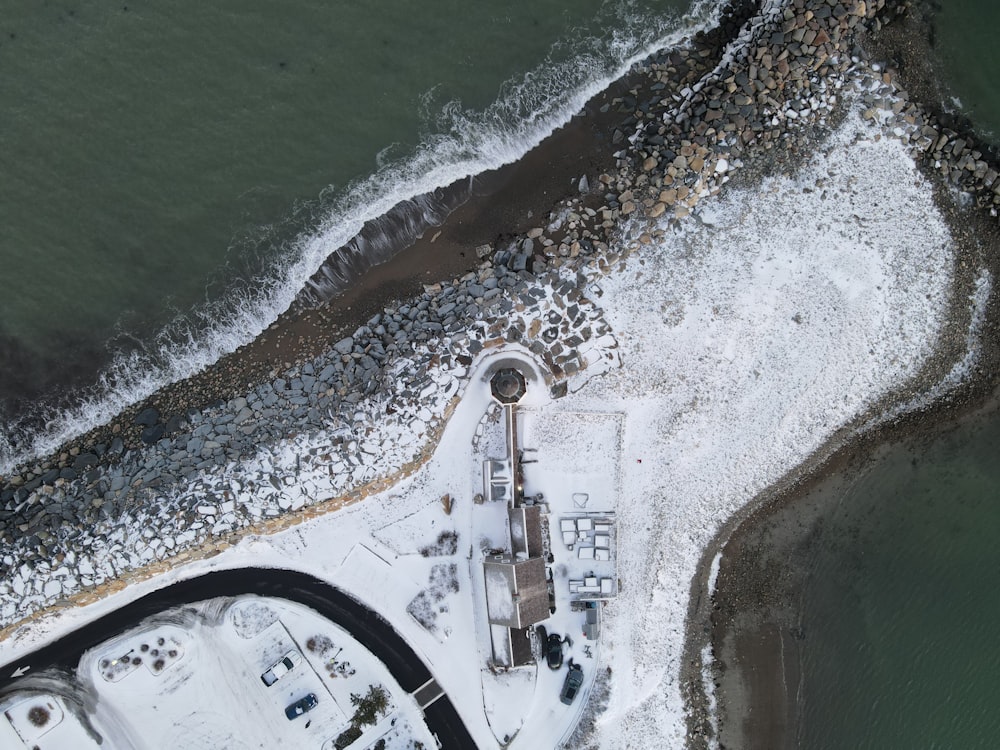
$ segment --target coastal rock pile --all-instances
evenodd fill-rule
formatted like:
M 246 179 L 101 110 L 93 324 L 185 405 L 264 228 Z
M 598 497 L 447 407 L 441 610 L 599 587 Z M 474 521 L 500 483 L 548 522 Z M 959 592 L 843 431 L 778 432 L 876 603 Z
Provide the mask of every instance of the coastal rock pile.
M 165 420 L 154 408 L 144 409 L 136 418 L 145 447 L 126 450 L 120 440 L 72 457 L 72 467 L 36 471 L 12 478 L 2 490 L 3 579 L 0 583 L 0 617 L 6 625 L 57 599 L 128 575 L 141 567 L 170 558 L 213 539 L 225 539 L 264 520 L 323 501 L 360 493 L 368 483 L 396 474 L 417 463 L 467 381 L 468 368 L 480 351 L 508 343 L 521 344 L 547 366 L 555 393 L 617 363 L 616 343 L 599 311 L 584 292 L 591 280 L 580 268 L 532 263 L 532 239 L 526 238 L 491 252 L 478 270 L 453 281 L 425 287 L 423 295 L 375 315 L 351 335 L 331 343 L 329 352 L 218 406 Z M 589 244 L 578 257 L 580 266 L 590 250 Z
M 747 17 L 747 9 L 734 8 L 731 15 L 746 22 L 717 65 L 706 71 L 703 42 L 658 54 L 645 63 L 651 77 L 615 102 L 634 122 L 632 132 L 618 130 L 616 140 L 630 145 L 618 153 L 619 174 L 601 179 L 613 191 L 607 196 L 612 209 L 623 216 L 635 213 L 654 219 L 664 215 L 680 219 L 694 210 L 699 200 L 718 191 L 732 169 L 743 166 L 743 158 L 775 151 L 779 160 L 790 161 L 820 134 L 841 97 L 857 95 L 863 100 L 865 118 L 883 125 L 887 133 L 912 146 L 912 156 L 997 216 L 1000 205 L 1000 171 L 972 136 L 944 126 L 924 107 L 909 100 L 908 92 L 900 86 L 897 71 L 870 60 L 863 46 L 863 35 L 875 33 L 907 8 L 907 3 L 882 0 L 772 0 Z
M 716 193 L 732 168 L 742 166 L 743 157 L 778 150 L 797 154 L 814 137 L 837 101 L 837 91 L 860 62 L 855 30 L 866 24 L 878 26 L 876 14 L 884 8 L 885 0 L 796 0 L 792 2 L 769 1 L 745 22 L 738 36 L 711 70 L 703 71 L 699 46 L 663 52 L 645 63 L 651 74 L 646 88 L 637 88 L 617 103 L 632 112 L 633 132 L 621 136 L 631 147 L 618 153 L 619 173 L 607 184 L 617 192 L 615 202 L 622 215 L 638 212 L 651 219 L 667 214 L 678 220 L 688 215 L 702 198 Z M 679 90 L 670 90 L 671 82 L 683 81 Z
M 877 75 L 861 98 L 866 108 L 863 115 L 866 119 L 880 124 L 895 137 L 910 145 L 914 159 L 941 175 L 949 184 L 974 198 L 979 207 L 988 209 L 992 217 L 997 217 L 1000 210 L 1000 173 L 995 160 L 979 147 L 974 136 L 956 131 L 943 125 L 925 107 L 908 100 L 908 92 L 900 86 L 897 72 L 891 68 L 883 69 L 876 64 L 873 71 Z

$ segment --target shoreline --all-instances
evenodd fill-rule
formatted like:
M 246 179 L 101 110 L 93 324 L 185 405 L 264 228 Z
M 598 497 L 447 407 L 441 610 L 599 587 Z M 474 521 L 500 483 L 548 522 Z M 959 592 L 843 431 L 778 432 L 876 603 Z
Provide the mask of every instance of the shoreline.
M 577 119 L 549 138 L 563 138 L 563 151 L 548 141 L 512 167 L 508 180 L 487 197 L 461 206 L 440 228 L 432 230 L 414 246 L 368 274 L 365 283 L 342 298 L 331 308 L 306 315 L 293 321 L 283 321 L 232 360 L 227 357 L 195 381 L 184 383 L 176 395 L 161 395 L 158 410 L 163 416 L 189 408 L 185 398 L 204 406 L 218 400 L 241 400 L 248 375 L 254 373 L 265 381 L 279 376 L 289 365 L 295 370 L 318 347 L 328 349 L 355 326 L 364 327 L 365 322 L 387 305 L 397 307 L 397 301 L 417 298 L 422 289 L 432 305 L 439 301 L 441 292 L 427 292 L 424 286 L 437 287 L 443 279 L 460 277 L 480 262 L 468 252 L 480 244 L 479 239 L 493 244 L 494 257 L 508 239 L 524 243 L 523 233 L 530 239 L 533 230 L 560 199 L 578 199 L 584 207 L 589 199 L 595 212 L 600 204 L 613 205 L 609 210 L 622 213 L 633 197 L 632 211 L 648 215 L 673 210 L 677 220 L 682 220 L 691 207 L 677 202 L 685 199 L 672 184 L 687 188 L 685 173 L 673 174 L 664 171 L 659 163 L 647 171 L 641 165 L 650 159 L 661 161 L 661 152 L 654 148 L 629 156 L 639 162 L 640 177 L 645 172 L 662 181 L 668 173 L 672 181 L 665 186 L 642 183 L 634 196 L 625 199 L 617 184 L 607 183 L 603 189 L 616 194 L 616 202 L 596 192 L 578 196 L 578 180 L 581 175 L 616 174 L 616 164 L 609 147 L 614 137 L 593 130 L 598 122 L 611 121 L 618 116 L 609 110 L 606 118 L 599 117 L 601 105 L 614 99 L 615 92 L 609 89 L 588 105 L 590 117 Z M 857 439 L 842 432 L 831 440 L 830 446 L 846 437 L 851 440 L 845 449 L 864 455 L 863 446 L 880 445 L 897 430 L 916 430 L 920 424 L 935 424 L 940 415 L 968 406 L 985 397 L 986 382 L 967 384 L 962 406 L 936 404 L 923 414 L 906 414 L 893 425 L 884 425 Z M 139 449 L 141 426 L 132 424 L 140 406 L 119 416 L 117 433 L 112 424 L 99 434 L 93 434 L 77 453 L 87 453 L 87 447 L 104 441 L 110 442 L 124 434 Z M 752 184 L 758 179 L 760 169 L 787 169 L 789 161 L 781 161 L 771 150 L 771 144 L 755 155 L 747 155 L 748 166 L 745 172 L 735 172 L 736 179 Z M 947 353 L 928 369 L 927 377 L 943 374 L 958 346 L 953 340 Z M 783 482 L 791 504 L 810 480 L 800 478 L 797 474 Z M 691 596 L 692 612 L 688 619 L 688 632 L 696 631 L 695 624 L 704 623 L 699 596 Z M 696 693 L 701 671 L 694 668 L 697 679 L 691 674 L 690 637 L 685 656 L 688 689 Z M 819 475 L 840 465 L 839 451 L 821 462 L 810 476 Z M 691 715 L 689 741 L 694 745 L 702 719 L 695 708 Z M 904 401 L 917 384 L 909 383 L 894 397 L 894 404 Z M 538 251 L 529 257 L 538 260 L 543 254 L 551 267 L 560 256 L 554 249 L 552 256 Z M 533 344 L 529 330 L 521 331 L 515 338 Z M 435 257 L 433 271 L 425 264 L 429 253 Z M 673 190 L 670 203 L 656 196 Z M 996 302 L 991 303 L 990 321 L 996 321 Z M 493 206 L 498 203 L 504 207 L 503 213 L 493 214 Z M 692 160 L 705 158 L 691 154 L 674 154 Z M 723 569 L 718 580 L 725 586 L 728 574 Z M 970 268 L 963 284 L 967 288 L 974 269 Z M 960 293 L 954 302 L 957 309 L 963 306 Z M 999 361 L 995 352 L 987 352 L 991 362 Z M 743 510 L 752 515 L 756 500 Z M 542 206 L 541 216 L 531 216 L 526 212 L 536 211 Z M 594 260 L 601 258 L 606 249 L 595 251 Z M 955 325 L 951 335 L 957 338 L 961 325 Z M 713 556 L 706 553 L 708 565 L 703 566 L 706 574 Z M 548 176 L 547 180 L 537 180 L 539 171 Z M 468 288 L 455 281 L 451 288 Z M 176 559 L 168 555 L 166 565 Z M 761 687 L 776 685 L 772 680 Z M 605 261 L 606 266 L 614 265 L 614 261 Z M 725 526 L 737 523 L 733 518 Z M 72 464 L 69 454 L 65 463 Z M 698 583 L 692 582 L 693 593 Z
M 461 276 L 475 269 L 480 262 L 473 248 L 526 232 L 532 226 L 531 212 L 574 195 L 579 177 L 611 169 L 614 162 L 606 146 L 609 115 L 598 111 L 624 83 L 617 81 L 586 104 L 584 117 L 577 115 L 516 162 L 472 177 L 472 195 L 447 216 L 442 224 L 430 227 L 415 241 L 398 249 L 390 259 L 368 269 L 347 289 L 317 307 L 297 311 L 295 303 L 255 339 L 191 377 L 160 387 L 155 393 L 121 411 L 107 422 L 71 439 L 45 457 L 24 462 L 4 476 L 0 473 L 0 482 L 39 465 L 44 472 L 73 465 L 69 458 L 121 437 L 125 450 L 143 447 L 135 417 L 150 406 L 169 418 L 239 396 L 243 391 L 328 351 L 336 340 L 349 333 L 384 308 L 419 294 L 425 285 Z
M 641 65 L 592 99 L 585 111 L 518 162 L 487 177 L 493 189 L 460 207 L 438 229 L 369 274 L 361 284 L 322 309 L 283 318 L 254 343 L 193 378 L 168 387 L 22 473 L 3 478 L 0 534 L 10 550 L 0 586 L 0 614 L 7 629 L 53 604 L 67 606 L 105 585 L 228 542 L 273 519 L 328 500 L 357 496 L 364 486 L 410 467 L 447 416 L 447 406 L 476 354 L 504 343 L 521 343 L 547 363 L 556 395 L 566 392 L 569 380 L 586 376 L 590 356 L 615 357 L 603 349 L 616 344 L 584 288 L 623 256 L 609 250 L 606 236 L 629 214 L 659 216 L 665 206 L 648 200 L 638 209 L 625 195 L 642 157 L 615 147 L 645 114 L 636 107 L 638 90 L 659 98 L 700 77 L 742 22 L 724 14 L 721 27 L 697 35 L 700 53 L 680 56 L 680 73 L 664 93 L 665 84 Z M 274 478 L 279 468 L 297 474 L 320 463 L 329 475 L 323 486 L 284 488 Z M 253 496 L 236 504 L 246 486 L 258 487 Z M 128 528 L 145 528 L 142 540 L 129 537 Z M 405 441 L 392 432 L 409 423 Z M 561 321 L 542 332 L 541 319 Z M 643 170 L 642 185 L 658 172 Z M 541 282 L 551 291 L 528 287 Z
M 796 600 L 802 585 L 793 562 L 829 503 L 838 503 L 838 490 L 877 462 L 879 455 L 901 446 L 914 446 L 1000 411 L 1000 343 L 997 339 L 1000 303 L 991 295 L 978 345 L 976 368 L 956 387 L 925 404 L 892 416 L 888 403 L 883 413 L 889 417 L 831 442 L 773 486 L 761 493 L 724 524 L 704 553 L 691 586 L 685 654 L 685 692 L 689 706 L 688 737 L 691 747 L 789 748 L 798 746 L 791 730 L 797 726 L 801 666 L 797 643 L 804 636 L 798 624 Z M 897 4 L 907 11 L 861 43 L 871 60 L 899 60 L 900 69 L 892 72 L 915 97 L 903 92 L 905 100 L 916 103 L 956 138 L 979 141 L 968 121 L 943 113 L 939 98 L 943 89 L 934 74 L 925 7 L 918 13 L 905 1 Z M 927 158 L 916 162 L 923 173 L 933 180 L 936 201 L 957 243 L 967 249 L 958 261 L 960 273 L 976 261 L 989 269 L 995 279 L 1000 269 L 995 250 L 1000 244 L 1000 232 L 987 195 L 972 189 L 976 205 L 957 206 L 953 192 L 956 183 L 967 191 L 970 185 L 947 157 L 936 164 Z M 714 727 L 707 711 L 706 679 L 713 681 L 713 698 L 719 706 Z M 988 164 L 997 169 L 996 148 L 990 144 L 977 144 Z M 707 678 L 701 673 L 703 648 L 711 647 L 712 660 Z M 712 565 L 719 566 L 713 582 Z
M 916 446 L 1000 411 L 1000 384 L 994 383 L 992 392 L 970 395 L 959 404 L 940 404 L 925 412 L 910 414 L 895 423 L 861 435 L 857 439 L 797 469 L 763 493 L 723 526 L 702 558 L 692 585 L 685 662 L 691 667 L 702 664 L 698 649 L 710 644 L 713 656 L 711 677 L 720 709 L 718 747 L 779 748 L 798 746 L 788 731 L 796 725 L 798 711 L 796 690 L 802 673 L 796 643 L 801 636 L 795 603 L 802 584 L 792 563 L 808 546 L 813 524 L 826 512 L 828 503 L 839 503 L 839 491 L 878 462 L 880 455 L 903 446 Z M 685 688 L 696 713 L 705 703 L 702 674 L 688 673 Z M 694 747 L 707 746 L 706 717 L 695 714 Z M 707 595 L 713 561 L 719 556 L 719 569 L 712 595 Z
M 17 406 L 10 418 L 19 425 L 57 424 L 58 436 L 41 440 L 45 447 L 0 469 L 0 491 L 10 478 L 23 473 L 30 482 L 33 474 L 72 466 L 72 457 L 102 444 L 108 446 L 115 436 L 137 445 L 139 431 L 134 429 L 133 418 L 149 405 L 180 418 L 189 409 L 199 409 L 239 395 L 252 381 L 257 383 L 330 349 L 333 337 L 352 331 L 381 309 L 420 293 L 423 284 L 457 277 L 474 269 L 479 261 L 471 250 L 483 244 L 514 237 L 533 227 L 532 213 L 546 213 L 560 198 L 575 194 L 579 177 L 615 167 L 609 140 L 615 124 L 626 115 L 606 108 L 611 99 L 627 92 L 641 58 L 583 103 L 578 111 L 559 110 L 568 120 L 514 162 L 465 177 L 426 193 L 404 200 L 370 221 L 353 237 L 331 252 L 275 320 L 252 341 L 192 374 L 156 387 L 156 391 L 112 415 L 111 411 L 128 400 L 109 386 L 103 399 L 96 384 L 73 383 L 73 401 L 57 406 L 58 399 Z M 337 256 L 356 241 L 380 235 L 379 224 L 403 206 L 429 199 L 402 223 L 422 223 L 426 230 L 414 240 L 407 225 L 391 243 L 390 252 L 380 247 L 371 259 L 356 250 L 345 253 L 347 274 L 358 274 L 347 287 L 314 307 L 310 286 L 328 263 L 339 276 Z M 691 15 L 669 15 L 678 25 L 665 31 L 660 41 L 681 44 L 694 35 L 718 35 L 719 28 L 697 28 L 713 15 L 700 8 Z M 442 204 L 456 204 L 452 193 L 439 203 L 433 196 L 450 192 L 463 183 L 471 184 L 471 196 L 447 214 L 441 225 L 427 223 L 425 209 L 440 216 Z M 19 434 L 12 453 L 19 456 L 33 449 L 33 436 Z M 74 410 L 84 424 L 106 421 L 77 434 L 68 417 Z M 54 441 L 68 434 L 73 435 L 54 448 Z M 637 49 L 629 59 L 634 59 L 650 46 Z M 583 91 L 596 91 L 593 80 Z M 102 371 L 98 377 L 113 376 L 112 372 Z

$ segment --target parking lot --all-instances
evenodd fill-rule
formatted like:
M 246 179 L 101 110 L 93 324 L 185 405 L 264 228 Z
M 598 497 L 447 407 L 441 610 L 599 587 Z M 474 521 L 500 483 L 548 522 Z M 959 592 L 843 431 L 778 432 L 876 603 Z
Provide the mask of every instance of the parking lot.
M 99 746 L 83 727 L 87 719 L 102 737 L 104 747 L 164 748 L 175 747 L 196 750 L 296 747 L 332 750 L 338 737 L 350 728 L 356 711 L 350 696 L 385 690 L 384 705 L 353 746 L 364 749 L 385 735 L 400 738 L 410 733 L 426 743 L 430 738 L 412 699 L 397 686 L 384 666 L 343 630 L 305 607 L 280 600 L 243 596 L 235 600 L 216 600 L 166 613 L 86 653 L 79 664 L 77 688 L 95 707 L 82 722 L 70 703 L 54 694 L 15 695 L 0 704 L 7 720 L 0 720 L 0 741 L 5 748 L 73 749 Z M 290 720 L 285 708 L 309 694 L 316 695 L 316 707 Z M 267 687 L 261 675 L 290 653 L 292 669 L 276 669 L 279 678 Z

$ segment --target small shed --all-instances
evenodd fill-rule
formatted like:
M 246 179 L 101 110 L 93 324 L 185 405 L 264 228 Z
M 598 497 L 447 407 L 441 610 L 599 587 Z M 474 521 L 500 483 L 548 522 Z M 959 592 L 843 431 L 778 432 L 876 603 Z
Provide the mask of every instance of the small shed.
M 588 602 L 585 611 L 585 621 L 583 629 L 583 634 L 587 640 L 597 640 L 600 630 L 598 603 L 595 602 Z

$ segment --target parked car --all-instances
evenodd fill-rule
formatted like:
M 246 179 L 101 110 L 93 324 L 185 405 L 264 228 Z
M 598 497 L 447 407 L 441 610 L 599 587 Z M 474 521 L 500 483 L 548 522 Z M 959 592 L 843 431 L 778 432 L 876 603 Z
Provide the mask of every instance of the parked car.
M 563 663 L 563 638 L 555 633 L 548 635 L 546 646 L 546 661 L 549 668 L 555 670 L 560 669 Z
M 279 660 L 260 675 L 262 682 L 269 687 L 278 681 L 302 661 L 299 651 L 291 650 L 283 656 Z
M 567 705 L 572 704 L 583 682 L 583 675 L 581 667 L 575 664 L 571 663 L 560 694 L 560 698 L 561 702 Z
M 317 697 L 314 693 L 310 693 L 286 707 L 285 714 L 289 720 L 293 720 L 316 707 L 318 701 Z

